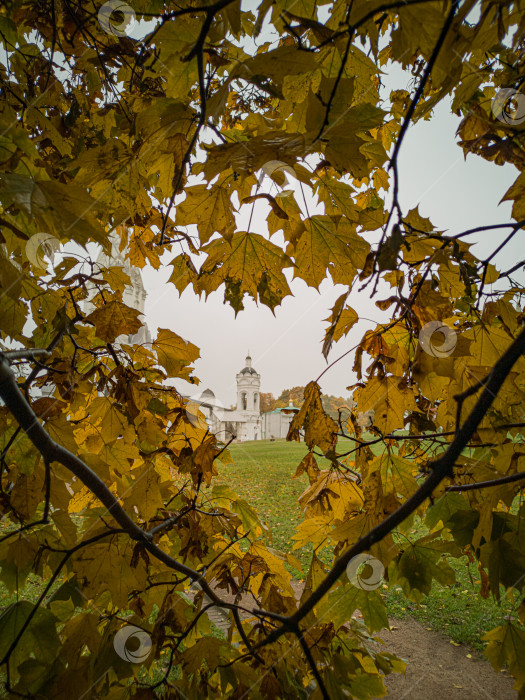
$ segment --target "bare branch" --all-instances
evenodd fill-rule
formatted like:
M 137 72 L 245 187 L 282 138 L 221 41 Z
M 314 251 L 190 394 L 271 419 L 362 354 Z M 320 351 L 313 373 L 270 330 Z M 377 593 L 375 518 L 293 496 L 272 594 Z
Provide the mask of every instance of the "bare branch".
M 431 471 L 429 477 L 407 501 L 339 557 L 323 580 L 293 615 L 279 628 L 271 632 L 256 648 L 261 647 L 274 641 L 297 626 L 300 622 L 329 591 L 345 570 L 349 561 L 358 554 L 367 550 L 386 536 L 407 517 L 416 510 L 445 478 L 452 475 L 454 465 L 490 407 L 514 364 L 525 351 L 525 329 L 520 334 L 496 363 L 479 399 L 446 451 L 438 458 L 428 465 Z
M 525 472 L 514 473 L 498 479 L 462 485 L 455 485 L 449 486 L 445 489 L 447 492 L 452 491 L 460 492 L 495 487 L 509 483 L 512 483 L 518 481 L 525 480 Z

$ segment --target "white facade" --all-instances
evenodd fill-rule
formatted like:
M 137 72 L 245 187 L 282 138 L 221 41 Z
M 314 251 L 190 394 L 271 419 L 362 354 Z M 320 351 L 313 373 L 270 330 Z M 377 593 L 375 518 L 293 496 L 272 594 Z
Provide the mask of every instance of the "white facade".
M 245 360 L 245 367 L 236 375 L 237 387 L 237 412 L 242 416 L 244 424 L 241 429 L 241 435 L 240 440 L 254 440 L 261 439 L 262 435 L 262 424 L 260 412 L 260 391 L 261 377 L 252 366 L 252 358 L 248 355 Z
M 126 286 L 122 295 L 122 301 L 128 306 L 144 314 L 147 294 L 143 282 L 140 269 L 132 267 L 124 255 L 125 251 L 120 251 L 120 236 L 110 233 L 111 251 L 109 255 L 101 251 L 96 261 L 100 269 L 115 267 L 121 267 L 130 278 L 131 284 Z M 117 343 L 139 344 L 146 343 L 151 343 L 151 335 L 145 322 L 136 334 L 127 336 L 122 335 L 115 339 Z M 92 284 L 88 284 L 88 299 L 84 304 L 84 312 L 88 314 L 95 310 L 91 300 L 99 290 Z
M 236 442 L 265 439 L 279 439 L 286 438 L 290 424 L 294 415 L 299 409 L 294 408 L 291 400 L 288 407 L 261 414 L 260 409 L 260 395 L 261 377 L 252 366 L 252 358 L 248 355 L 245 360 L 245 367 L 236 375 L 237 395 L 237 404 L 235 409 L 227 409 L 216 399 L 215 395 L 210 389 L 206 389 L 197 399 L 193 399 L 190 403 L 195 402 L 190 411 L 192 415 L 200 411 L 203 415 L 210 432 L 214 433 L 220 441 L 226 443 L 232 439 Z
M 287 409 L 278 409 L 262 414 L 263 421 L 262 426 L 262 435 L 263 439 L 281 439 L 286 438 L 291 423 L 295 414 L 300 409 L 295 409 L 291 400 Z
M 201 411 L 204 415 L 210 431 L 215 434 L 220 441 L 227 442 L 233 438 L 235 442 L 243 442 L 249 440 L 260 440 L 262 436 L 262 421 L 260 411 L 260 388 L 261 378 L 252 365 L 252 358 L 248 355 L 245 360 L 245 367 L 236 375 L 237 391 L 237 405 L 235 409 L 229 409 L 222 406 L 210 389 L 205 390 L 197 400 Z

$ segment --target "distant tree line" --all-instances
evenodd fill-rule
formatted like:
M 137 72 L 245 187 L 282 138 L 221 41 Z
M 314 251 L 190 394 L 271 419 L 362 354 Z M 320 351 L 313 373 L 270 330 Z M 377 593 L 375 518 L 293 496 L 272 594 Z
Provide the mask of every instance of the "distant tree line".
M 260 397 L 261 412 L 266 412 L 285 407 L 289 405 L 290 400 L 292 400 L 294 407 L 300 408 L 304 402 L 304 386 L 296 386 L 290 389 L 284 389 L 277 399 L 273 394 L 261 392 Z M 339 418 L 339 411 L 343 417 L 348 417 L 354 402 L 349 395 L 347 398 L 323 394 L 322 397 L 322 402 L 325 412 L 335 419 Z

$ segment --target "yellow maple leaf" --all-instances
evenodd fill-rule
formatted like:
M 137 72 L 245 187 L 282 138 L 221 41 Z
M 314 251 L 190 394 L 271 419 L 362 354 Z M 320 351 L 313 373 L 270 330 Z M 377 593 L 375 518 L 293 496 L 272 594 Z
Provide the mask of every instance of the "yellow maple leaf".
M 334 448 L 337 440 L 337 435 L 338 427 L 335 421 L 325 413 L 322 405 L 320 387 L 316 382 L 310 382 L 306 387 L 304 393 L 304 402 L 300 410 L 296 415 L 291 423 L 287 439 L 299 441 L 299 430 L 304 427 L 305 431 L 305 441 L 311 451 L 316 444 L 324 452 Z
M 159 362 L 170 377 L 189 377 L 189 370 L 188 365 L 197 359 L 200 355 L 198 348 L 190 342 L 185 340 L 175 333 L 167 329 L 160 329 L 159 327 L 157 338 L 152 345 L 153 349 L 156 351 Z
M 90 315 L 86 317 L 85 321 L 94 325 L 99 338 L 109 343 L 114 342 L 117 337 L 123 334 L 128 335 L 134 334 L 142 327 L 142 322 L 139 320 L 140 312 L 117 300 L 113 300 L 99 308 L 94 310 Z
M 213 241 L 203 248 L 208 257 L 201 269 L 198 290 L 207 293 L 215 290 L 221 283 L 226 282 L 225 297 L 237 311 L 243 308 L 242 299 L 246 292 L 255 299 L 259 299 L 266 305 L 273 309 L 290 291 L 287 280 L 282 271 L 283 267 L 292 267 L 293 263 L 283 250 L 256 233 L 236 232 L 230 243 L 222 239 Z
M 413 390 L 406 384 L 402 378 L 393 376 L 383 377 L 374 376 L 368 381 L 367 385 L 357 391 L 357 412 L 374 411 L 374 425 L 385 434 L 404 427 L 404 416 L 406 412 L 417 409 Z
M 370 248 L 368 243 L 356 233 L 355 226 L 346 219 L 338 216 L 315 215 L 305 221 L 305 231 L 298 240 L 295 246 L 295 260 L 297 264 L 295 275 L 305 280 L 308 284 L 317 288 L 326 276 L 328 265 L 335 283 L 351 284 L 355 276 L 357 269 L 363 269 Z
M 183 225 L 196 224 L 198 229 L 199 237 L 202 244 L 206 243 L 216 231 L 228 240 L 232 238 L 235 226 L 235 219 L 233 213 L 235 209 L 230 199 L 231 191 L 224 184 L 224 179 L 209 190 L 206 185 L 196 185 L 185 189 L 186 199 L 177 206 L 176 225 Z

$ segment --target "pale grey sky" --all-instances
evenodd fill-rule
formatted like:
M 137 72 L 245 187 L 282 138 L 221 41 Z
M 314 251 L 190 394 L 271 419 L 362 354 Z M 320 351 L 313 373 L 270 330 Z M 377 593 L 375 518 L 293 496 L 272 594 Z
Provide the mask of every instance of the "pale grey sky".
M 174 382 L 182 393 L 193 395 L 208 387 L 227 405 L 235 402 L 235 375 L 244 365 L 244 359 L 249 349 L 253 359 L 253 365 L 262 375 L 262 391 L 278 395 L 282 389 L 305 384 L 319 375 L 327 366 L 321 351 L 327 317 L 336 299 L 345 289 L 325 281 L 318 292 L 299 280 L 291 282 L 293 297 L 286 298 L 274 314 L 266 307 L 257 305 L 246 296 L 244 309 L 236 318 L 230 306 L 223 303 L 223 288 L 205 300 L 199 298 L 188 288 L 180 298 L 174 285 L 167 283 L 173 268 L 167 265 L 157 271 L 148 266 L 141 272 L 148 294 L 146 305 L 146 320 L 154 337 L 158 327 L 172 329 L 201 348 L 201 358 L 197 361 L 195 374 L 202 380 L 198 388 L 183 381 Z M 474 226 L 510 222 L 510 202 L 498 202 L 517 176 L 517 170 L 511 165 L 499 167 L 471 154 L 466 161 L 454 135 L 461 119 L 451 114 L 447 103 L 442 103 L 435 111 L 431 120 L 412 125 L 405 138 L 399 158 L 400 198 L 404 213 L 418 205 L 420 214 L 429 218 L 438 229 L 456 233 Z M 368 298 L 369 290 L 359 294 L 353 292 L 349 302 L 363 318 L 346 337 L 334 345 L 329 358 L 330 363 L 356 344 L 367 328 L 387 317 L 375 305 L 375 301 L 386 296 L 380 289 L 373 301 Z M 327 372 L 320 381 L 324 392 L 346 396 L 346 387 L 356 382 L 352 369 L 354 358 L 352 352 Z M 413 94 L 414 87 L 411 76 L 395 67 L 384 78 L 384 98 L 394 89 L 407 89 Z M 471 242 L 478 241 L 472 252 L 479 256 L 486 256 L 494 250 L 508 231 L 474 235 Z M 498 259 L 506 270 L 523 256 L 523 230 Z M 266 226 L 254 220 L 251 230 L 266 234 Z M 132 34 L 143 35 L 148 25 L 134 27 Z M 255 7 L 259 0 L 245 0 L 242 8 Z M 368 240 L 376 242 L 379 234 L 372 231 Z M 175 252 L 162 258 L 167 264 L 174 256 Z M 262 32 L 258 43 L 271 39 Z M 239 231 L 247 226 L 241 215 Z M 89 250 L 96 258 L 96 250 L 90 246 Z
M 320 350 L 329 311 L 344 288 L 325 281 L 319 293 L 298 279 L 291 283 L 294 298 L 286 298 L 273 315 L 269 309 L 246 298 L 245 308 L 235 320 L 233 309 L 223 303 L 222 289 L 202 301 L 188 288 L 180 298 L 174 286 L 166 283 L 172 268 L 156 271 L 148 267 L 143 270 L 143 280 L 148 291 L 146 318 L 152 332 L 156 333 L 157 327 L 169 327 L 201 348 L 201 357 L 196 364 L 196 375 L 202 380 L 198 388 L 183 382 L 176 383 L 179 389 L 188 395 L 210 387 L 227 406 L 235 401 L 235 375 L 244 365 L 244 358 L 249 348 L 255 369 L 262 375 L 261 390 L 278 395 L 282 389 L 305 384 L 319 375 L 327 366 Z M 459 121 L 443 103 L 430 121 L 419 123 L 409 129 L 400 154 L 401 203 L 405 212 L 419 204 L 420 214 L 430 218 L 436 227 L 455 233 L 471 227 L 510 221 L 511 203 L 497 204 L 517 176 L 517 170 L 511 165 L 499 167 L 471 155 L 465 160 L 455 135 Z M 320 381 L 324 392 L 346 396 L 346 388 L 356 380 L 352 370 L 354 357 L 352 353 L 327 372 Z M 379 292 L 372 302 L 365 293 L 351 297 L 350 302 L 360 315 L 376 321 L 384 317 L 375 305 L 375 301 L 385 297 Z M 346 337 L 333 346 L 329 361 L 333 360 L 357 343 L 370 323 L 361 320 Z M 496 246 L 502 235 L 491 232 L 471 237 L 478 242 L 472 251 L 479 256 L 487 256 Z M 500 258 L 504 267 L 509 267 L 523 256 L 523 231 Z M 258 231 L 256 222 L 251 229 Z
M 195 374 L 202 380 L 198 387 L 179 381 L 176 386 L 185 394 L 194 394 L 209 386 L 226 405 L 235 402 L 235 375 L 244 365 L 245 356 L 250 349 L 254 366 L 262 374 L 262 390 L 278 395 L 282 389 L 305 384 L 319 375 L 328 366 L 320 352 L 327 318 L 336 298 L 346 290 L 325 280 L 319 293 L 298 279 L 290 283 L 294 297 L 286 298 L 273 314 L 269 309 L 246 298 L 244 311 L 236 318 L 230 306 L 223 303 L 223 289 L 201 300 L 188 288 L 180 298 L 174 285 L 166 283 L 173 269 L 167 265 L 156 272 L 148 265 L 142 273 L 148 296 L 146 304 L 146 320 L 154 337 L 158 327 L 169 328 L 201 347 L 201 358 L 197 361 Z M 465 161 L 455 135 L 460 119 L 450 113 L 448 104 L 442 103 L 435 111 L 431 120 L 411 126 L 405 138 L 399 160 L 401 204 L 405 212 L 418 205 L 421 216 L 429 217 L 436 227 L 456 233 L 472 226 L 510 222 L 511 203 L 498 203 L 518 174 L 513 165 L 499 167 L 471 154 Z M 375 301 L 384 297 L 380 290 L 374 300 L 368 299 L 368 292 L 352 295 L 349 302 L 363 318 L 352 330 L 348 337 L 333 346 L 328 360 L 332 361 L 356 344 L 371 324 L 385 318 L 375 305 Z M 354 357 L 352 353 L 327 372 L 321 380 L 322 389 L 328 393 L 345 396 L 347 387 L 355 381 L 352 369 Z M 479 256 L 486 256 L 494 250 L 505 234 L 493 231 L 471 237 L 477 244 L 472 251 Z M 525 231 L 521 231 L 498 258 L 505 270 L 523 257 L 523 238 Z M 413 95 L 413 83 L 409 84 L 411 76 L 396 68 L 385 77 L 385 98 L 391 89 L 409 89 Z M 246 7 L 258 5 L 258 0 L 245 0 Z M 135 29 L 140 34 L 145 33 L 145 25 Z M 372 232 L 370 240 L 377 241 L 377 232 Z M 260 230 L 256 220 L 251 230 Z M 266 233 L 266 226 L 261 224 L 260 233 Z M 96 249 L 90 246 L 90 251 L 96 258 Z M 165 256 L 166 263 L 174 256 L 170 254 Z M 261 41 L 270 37 L 260 36 Z

